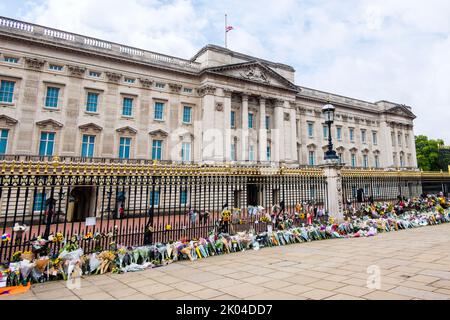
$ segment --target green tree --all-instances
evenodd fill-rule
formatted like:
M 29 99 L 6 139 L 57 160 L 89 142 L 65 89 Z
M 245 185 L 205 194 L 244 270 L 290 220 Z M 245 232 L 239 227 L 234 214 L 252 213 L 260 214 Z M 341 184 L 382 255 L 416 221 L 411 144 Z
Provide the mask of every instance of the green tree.
M 444 141 L 440 139 L 435 140 L 431 139 L 424 135 L 420 135 L 415 137 L 416 149 L 418 165 L 419 168 L 425 171 L 441 171 L 440 154 L 439 150 L 440 146 L 444 145 Z

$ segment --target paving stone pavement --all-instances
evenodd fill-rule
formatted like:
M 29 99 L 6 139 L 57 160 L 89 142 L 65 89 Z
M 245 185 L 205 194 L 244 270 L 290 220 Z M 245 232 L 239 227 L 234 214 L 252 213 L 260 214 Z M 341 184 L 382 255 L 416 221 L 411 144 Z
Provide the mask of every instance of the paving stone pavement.
M 53 300 L 76 299 L 167 299 L 174 300 L 219 299 L 227 300 L 242 299 L 274 300 L 281 299 L 297 300 L 316 299 L 346 300 L 351 299 L 381 299 L 398 300 L 431 299 L 450 300 L 450 224 L 381 234 L 371 238 L 337 239 L 298 244 L 212 257 L 193 262 L 185 261 L 174 263 L 164 267 L 134 273 L 120 274 L 111 274 L 83 277 L 80 288 L 70 290 L 63 281 L 33 285 L 29 292 L 21 295 L 0 298 L 1 299 L 48 299 Z M 372 266 L 379 268 L 381 281 L 379 289 L 367 288 L 367 282 L 370 275 L 367 269 Z

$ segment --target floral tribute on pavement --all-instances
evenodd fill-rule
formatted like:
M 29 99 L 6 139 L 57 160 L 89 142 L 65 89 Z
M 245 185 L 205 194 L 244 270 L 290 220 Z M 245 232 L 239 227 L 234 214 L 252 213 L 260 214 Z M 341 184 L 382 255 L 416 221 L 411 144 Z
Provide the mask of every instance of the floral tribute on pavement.
M 55 280 L 67 280 L 86 275 L 111 273 L 123 273 L 163 266 L 179 260 L 199 260 L 213 256 L 248 250 L 258 250 L 265 247 L 272 247 L 327 239 L 367 237 L 374 236 L 380 233 L 440 224 L 450 222 L 450 200 L 440 196 L 428 196 L 408 201 L 399 200 L 398 204 L 388 203 L 374 203 L 362 206 L 359 212 L 355 211 L 341 223 L 335 223 L 331 217 L 326 223 L 315 220 L 299 226 L 293 226 L 292 221 L 278 221 L 281 215 L 274 217 L 263 215 L 259 218 L 261 222 L 272 222 L 266 231 L 258 234 L 252 229 L 234 234 L 228 234 L 231 212 L 225 208 L 222 212 L 220 228 L 211 231 L 208 237 L 196 239 L 181 239 L 177 241 L 138 247 L 127 247 L 111 242 L 108 250 L 85 254 L 79 244 L 81 240 L 94 239 L 100 236 L 91 234 L 65 239 L 61 233 L 50 235 L 48 239 L 37 238 L 32 244 L 32 251 L 24 252 L 15 252 L 10 263 L 0 267 L 0 282 L 4 282 L 0 289 L 0 295 L 23 292 L 30 288 L 30 283 L 39 283 Z M 61 243 L 63 247 L 57 252 L 51 252 L 48 243 Z M 2 235 L 2 241 L 10 241 L 9 235 Z

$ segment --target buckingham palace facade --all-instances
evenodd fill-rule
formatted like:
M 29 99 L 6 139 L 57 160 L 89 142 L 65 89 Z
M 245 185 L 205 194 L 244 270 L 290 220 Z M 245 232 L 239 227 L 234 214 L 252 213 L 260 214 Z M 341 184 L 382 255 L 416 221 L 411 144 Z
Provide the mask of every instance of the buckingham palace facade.
M 10 19 L 0 17 L 0 128 L 1 134 L 0 153 L 4 155 L 21 155 L 51 157 L 144 159 L 176 162 L 283 163 L 287 165 L 318 165 L 322 162 L 328 135 L 321 110 L 328 101 L 336 107 L 336 118 L 332 128 L 334 146 L 342 162 L 351 167 L 382 168 L 417 168 L 413 126 L 414 115 L 408 106 L 386 101 L 368 102 L 304 87 L 294 84 L 295 70 L 290 66 L 257 58 L 214 45 L 207 45 L 190 59 L 183 59 Z

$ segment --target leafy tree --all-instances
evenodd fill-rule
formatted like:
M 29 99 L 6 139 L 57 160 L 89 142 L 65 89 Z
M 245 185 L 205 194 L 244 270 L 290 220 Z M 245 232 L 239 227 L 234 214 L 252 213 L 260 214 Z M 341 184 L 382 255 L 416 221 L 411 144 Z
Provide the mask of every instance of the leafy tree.
M 435 140 L 431 139 L 424 135 L 420 135 L 415 137 L 416 149 L 418 165 L 419 168 L 425 171 L 439 171 L 442 169 L 441 165 L 442 165 L 440 157 L 440 146 L 444 145 L 444 141 L 440 139 Z

